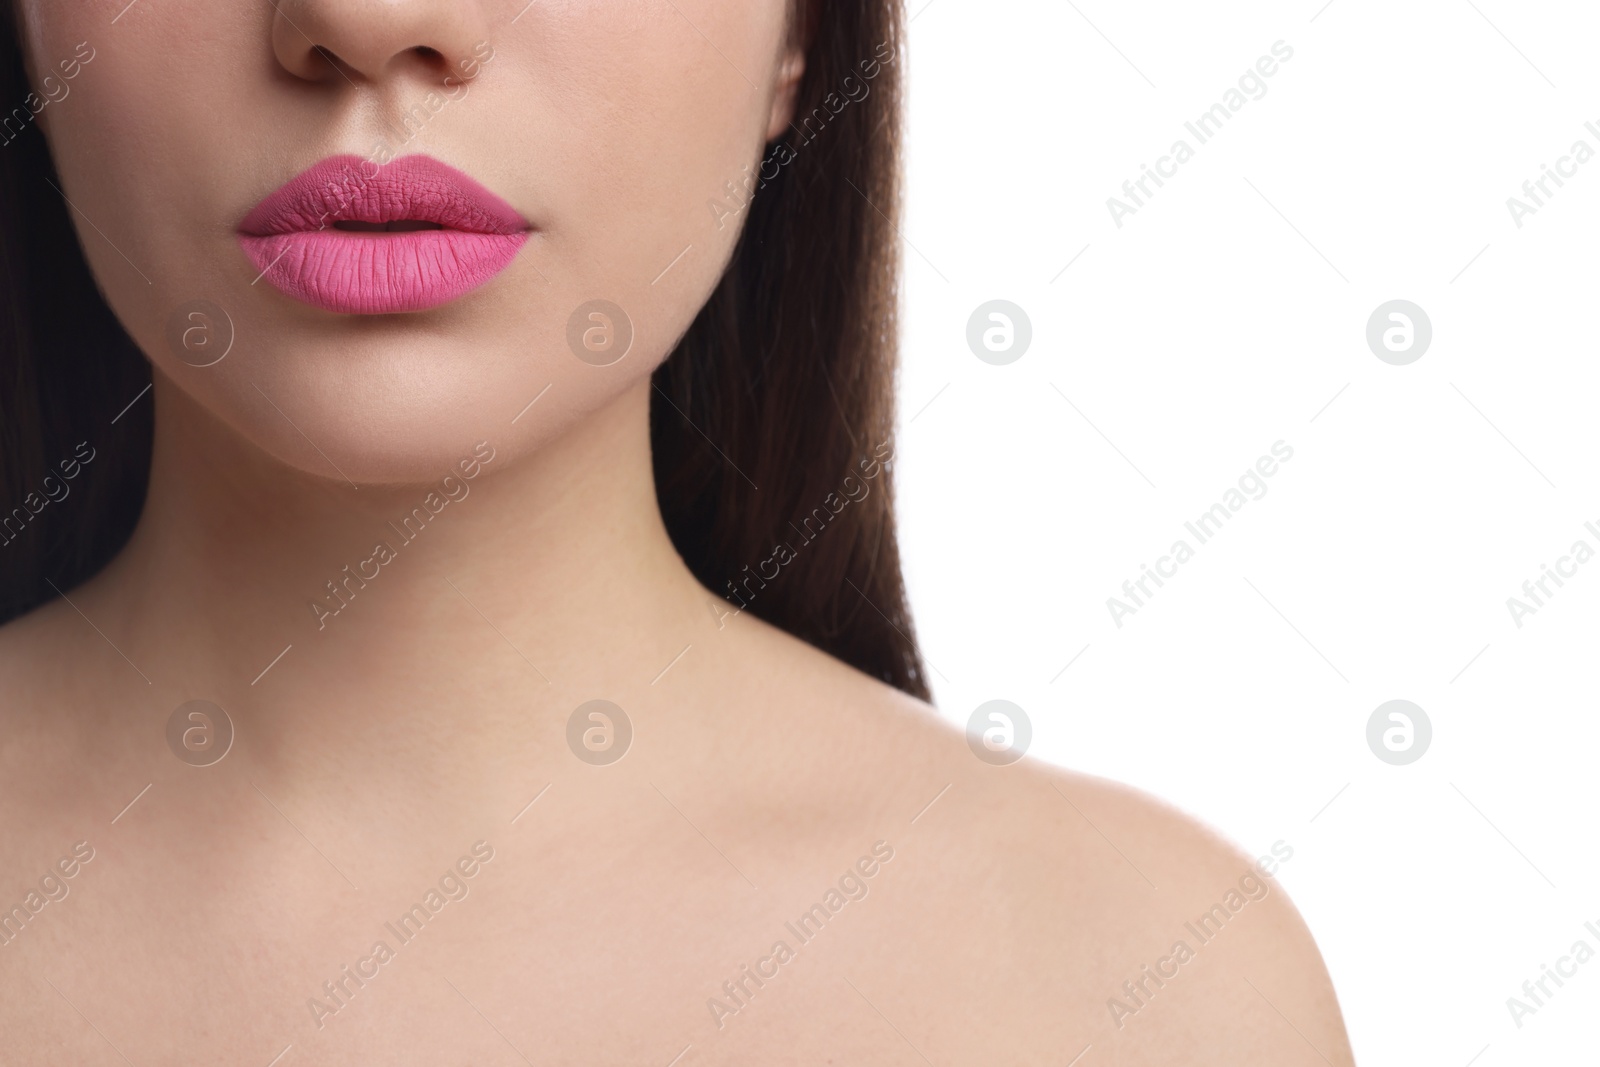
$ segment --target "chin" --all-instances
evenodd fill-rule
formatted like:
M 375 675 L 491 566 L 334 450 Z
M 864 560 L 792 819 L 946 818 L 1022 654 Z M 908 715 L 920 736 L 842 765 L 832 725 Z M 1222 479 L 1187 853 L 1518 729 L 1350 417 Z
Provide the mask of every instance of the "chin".
M 438 482 L 484 441 L 496 452 L 495 472 L 554 441 L 618 399 L 653 371 L 655 359 L 597 369 L 508 343 L 452 343 L 427 335 L 340 343 L 324 340 L 289 352 L 258 352 L 231 368 L 162 367 L 185 401 L 199 405 L 218 423 L 287 468 L 341 485 L 408 485 Z

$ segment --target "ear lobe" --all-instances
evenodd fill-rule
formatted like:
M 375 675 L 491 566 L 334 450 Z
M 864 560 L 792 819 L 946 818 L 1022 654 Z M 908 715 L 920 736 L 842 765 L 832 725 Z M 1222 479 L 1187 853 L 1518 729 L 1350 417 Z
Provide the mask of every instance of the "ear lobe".
M 803 50 L 797 47 L 786 48 L 779 68 L 772 101 L 766 137 L 768 143 L 778 138 L 793 122 L 798 91 L 805 69 L 805 55 Z

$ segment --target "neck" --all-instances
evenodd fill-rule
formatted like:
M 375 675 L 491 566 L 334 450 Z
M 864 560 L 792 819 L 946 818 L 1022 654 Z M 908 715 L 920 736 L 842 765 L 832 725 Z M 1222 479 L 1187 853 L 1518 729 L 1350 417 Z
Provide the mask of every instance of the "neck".
M 440 716 L 450 688 L 429 686 L 430 700 L 417 701 L 419 679 L 542 693 L 556 703 L 620 673 L 653 673 L 665 646 L 710 599 L 680 561 L 665 531 L 655 499 L 648 434 L 649 379 L 532 454 L 516 457 L 493 441 L 444 459 L 430 485 L 354 487 L 333 473 L 325 479 L 289 468 L 235 435 L 158 373 L 156 432 L 147 505 L 128 547 L 102 577 L 74 599 L 130 660 L 127 681 L 172 705 L 201 696 L 250 719 L 258 736 L 315 728 L 333 701 L 350 717 Z

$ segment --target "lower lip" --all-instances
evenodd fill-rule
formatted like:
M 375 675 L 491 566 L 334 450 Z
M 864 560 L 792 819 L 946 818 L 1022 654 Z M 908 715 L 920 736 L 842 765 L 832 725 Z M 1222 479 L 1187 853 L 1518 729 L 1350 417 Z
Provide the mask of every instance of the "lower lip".
M 288 296 L 334 313 L 371 315 L 421 311 L 447 304 L 491 280 L 510 264 L 528 238 L 528 233 L 494 234 L 445 229 L 389 233 L 363 233 L 328 229 L 258 236 L 240 235 L 241 245 L 264 279 Z

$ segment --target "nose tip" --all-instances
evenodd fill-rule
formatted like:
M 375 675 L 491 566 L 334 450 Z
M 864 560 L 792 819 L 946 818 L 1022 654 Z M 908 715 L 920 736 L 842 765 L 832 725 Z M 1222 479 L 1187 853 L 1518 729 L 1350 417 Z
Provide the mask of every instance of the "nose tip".
M 342 79 L 372 82 L 407 74 L 439 83 L 471 58 L 474 45 L 486 39 L 487 27 L 479 0 L 278 0 L 272 26 L 272 45 L 278 62 L 286 71 L 303 80 L 317 82 Z

